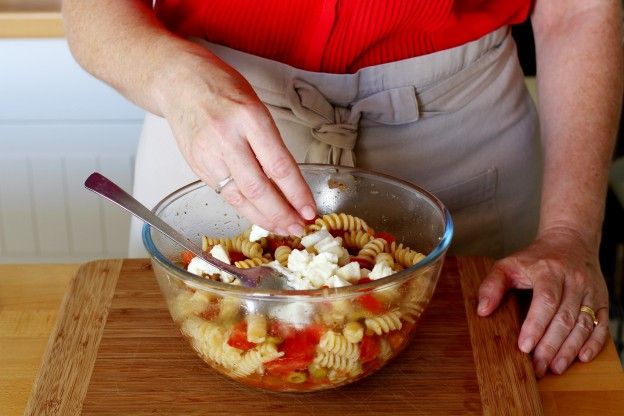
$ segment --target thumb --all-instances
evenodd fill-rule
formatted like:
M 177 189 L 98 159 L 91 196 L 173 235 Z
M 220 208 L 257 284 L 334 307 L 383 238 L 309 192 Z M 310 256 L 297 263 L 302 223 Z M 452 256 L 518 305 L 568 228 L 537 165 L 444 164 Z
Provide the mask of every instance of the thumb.
M 479 290 L 479 301 L 477 309 L 478 316 L 487 316 L 493 312 L 499 305 L 506 291 L 512 286 L 511 281 L 505 272 L 495 266 L 481 284 Z

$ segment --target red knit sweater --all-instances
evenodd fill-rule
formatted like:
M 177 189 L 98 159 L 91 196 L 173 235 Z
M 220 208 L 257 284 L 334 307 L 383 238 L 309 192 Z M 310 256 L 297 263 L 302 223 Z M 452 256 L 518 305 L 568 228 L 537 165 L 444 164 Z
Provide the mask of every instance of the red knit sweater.
M 242 51 L 279 61 L 306 70 L 336 73 L 352 73 L 363 67 L 405 59 L 446 49 L 474 40 L 502 26 L 522 22 L 528 17 L 532 0 L 157 0 L 155 8 L 158 16 L 171 30 L 184 36 L 195 36 Z

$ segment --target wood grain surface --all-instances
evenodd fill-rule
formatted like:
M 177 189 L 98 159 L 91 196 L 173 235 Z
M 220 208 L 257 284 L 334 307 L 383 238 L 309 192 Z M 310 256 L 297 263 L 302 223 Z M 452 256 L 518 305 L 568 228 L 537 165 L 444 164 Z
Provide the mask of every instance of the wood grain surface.
M 110 287 L 115 278 L 108 277 L 115 266 L 105 265 L 106 272 L 98 270 L 97 262 L 79 272 L 51 341 L 26 414 L 78 414 L 82 403 L 82 414 L 280 414 L 403 414 L 407 415 L 468 414 L 539 414 L 539 397 L 531 370 L 526 364 L 527 357 L 521 354 L 501 357 L 495 355 L 511 351 L 512 347 L 492 348 L 489 365 L 495 366 L 507 359 L 511 363 L 495 370 L 487 369 L 487 362 L 476 365 L 473 352 L 474 337 L 470 337 L 469 328 L 479 329 L 483 320 L 475 320 L 469 326 L 460 283 L 465 277 L 460 274 L 480 269 L 485 263 L 472 269 L 462 262 L 459 269 L 455 258 L 449 258 L 434 297 L 411 344 L 395 361 L 371 376 L 355 384 L 331 391 L 311 394 L 280 394 L 247 388 L 218 374 L 203 363 L 187 345 L 169 317 L 164 301 L 148 264 L 143 260 L 124 260 L 116 286 Z M 86 324 L 84 319 L 73 320 L 75 315 L 66 312 L 85 308 L 84 290 L 94 295 L 92 284 L 79 281 L 106 280 L 97 286 L 100 298 L 96 307 L 88 307 L 89 315 L 105 317 L 103 332 L 98 324 L 89 330 L 90 334 L 72 326 Z M 497 395 L 513 401 L 511 405 L 494 407 L 483 399 Z M 62 336 L 68 330 L 85 334 L 80 343 Z M 502 383 L 480 374 L 485 369 L 491 374 L 501 374 L 509 382 Z M 517 319 L 504 312 L 491 319 Z M 516 377 L 505 373 L 510 370 L 529 372 Z M 91 356 L 95 359 L 90 379 L 88 365 Z M 107 316 L 104 311 L 107 297 L 112 297 Z M 58 374 L 59 379 L 49 383 L 51 374 Z M 97 337 L 101 334 L 99 344 L 88 337 Z
M 25 414 L 34 415 L 62 415 L 79 414 L 95 360 L 103 329 L 106 324 L 110 305 L 120 273 L 122 262 L 117 260 L 105 260 L 85 264 L 80 269 L 76 277 L 72 281 L 63 302 L 56 327 L 51 336 L 43 360 L 43 364 L 33 386 L 33 390 L 26 407 Z
M 517 301 L 514 296 L 509 296 L 506 302 L 494 312 L 490 319 L 481 318 L 476 313 L 478 301 L 478 291 L 482 278 L 486 276 L 493 263 L 490 259 L 469 257 L 458 259 L 461 286 L 464 294 L 464 302 L 469 328 L 473 354 L 478 377 L 484 414 L 494 415 L 507 414 L 523 414 L 528 416 L 544 414 L 538 393 L 537 384 L 529 357 L 518 349 L 517 342 L 520 326 Z M 511 385 L 518 388 L 507 388 Z
M 60 306 L 69 284 L 79 265 L 54 265 L 41 264 L 37 265 L 0 265 L 0 415 L 22 415 L 34 381 L 39 370 L 49 337 L 58 315 Z

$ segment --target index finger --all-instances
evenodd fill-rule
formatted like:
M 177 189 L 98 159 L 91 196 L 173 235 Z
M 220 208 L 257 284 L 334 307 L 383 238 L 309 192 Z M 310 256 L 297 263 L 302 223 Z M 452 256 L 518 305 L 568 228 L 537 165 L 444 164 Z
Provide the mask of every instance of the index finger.
M 270 119 L 261 124 L 261 128 L 253 132 L 253 137 L 248 137 L 248 141 L 260 164 L 267 175 L 275 184 L 292 207 L 306 220 L 312 220 L 316 215 L 316 205 L 309 186 L 303 177 L 296 161 L 284 143 L 273 121 Z M 267 110 L 267 117 L 270 117 Z

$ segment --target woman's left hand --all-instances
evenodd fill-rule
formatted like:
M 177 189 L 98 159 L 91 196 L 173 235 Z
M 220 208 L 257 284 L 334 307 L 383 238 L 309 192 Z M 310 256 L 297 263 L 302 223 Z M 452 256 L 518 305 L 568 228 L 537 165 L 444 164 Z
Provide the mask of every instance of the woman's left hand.
M 533 289 L 533 296 L 529 310 L 520 332 L 518 346 L 525 353 L 533 352 L 533 364 L 537 377 L 542 377 L 549 367 L 556 374 L 564 373 L 577 356 L 584 362 L 591 361 L 602 349 L 608 334 L 608 295 L 605 281 L 600 270 L 597 248 L 590 248 L 580 235 L 572 229 L 561 227 L 541 232 L 533 243 L 525 249 L 497 262 L 480 287 L 478 314 L 484 316 L 491 314 L 499 305 L 506 291 L 511 288 Z M 598 323 L 595 327 L 589 313 L 581 312 L 581 305 L 588 306 L 595 311 Z

